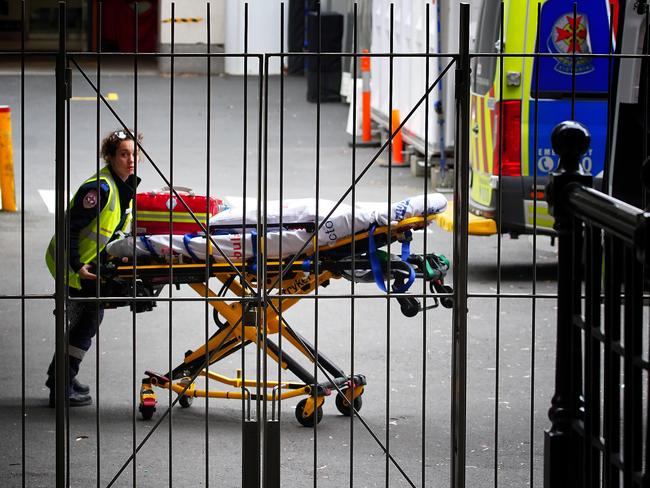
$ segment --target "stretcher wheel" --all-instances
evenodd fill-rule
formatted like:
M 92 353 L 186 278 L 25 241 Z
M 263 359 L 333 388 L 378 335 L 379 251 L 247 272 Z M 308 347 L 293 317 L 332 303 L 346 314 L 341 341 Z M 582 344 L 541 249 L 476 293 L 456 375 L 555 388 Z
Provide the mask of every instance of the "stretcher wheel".
M 186 395 L 181 395 L 178 402 L 181 407 L 184 408 L 188 408 L 192 405 L 194 398 Z
M 441 297 L 440 300 L 441 303 L 444 308 L 453 308 L 453 298 L 451 297 Z M 453 291 L 452 287 L 447 285 L 443 285 L 443 289 L 442 292 L 445 293 L 453 293 Z
M 300 424 L 306 427 L 314 427 L 315 423 L 319 423 L 322 419 L 323 413 L 322 406 L 317 407 L 316 411 L 308 416 L 303 416 L 303 412 L 308 399 L 302 399 L 297 405 L 295 411 L 295 415 L 297 419 Z M 315 416 L 317 421 L 314 423 Z
M 156 409 L 155 406 L 146 406 L 142 404 L 139 405 L 139 410 L 144 421 L 145 420 L 150 420 L 153 416 L 154 413 Z
M 336 407 L 340 413 L 346 416 L 351 416 L 350 405 L 348 399 L 344 395 L 338 394 L 335 400 Z M 362 404 L 362 396 L 357 396 L 352 402 L 354 410 L 360 411 Z
M 191 383 L 191 379 L 188 377 L 184 377 L 179 381 L 179 385 L 188 388 L 183 395 L 182 393 L 179 397 L 178 402 L 182 408 L 189 408 L 193 402 L 194 398 L 194 384 Z M 187 393 L 191 392 L 191 394 Z

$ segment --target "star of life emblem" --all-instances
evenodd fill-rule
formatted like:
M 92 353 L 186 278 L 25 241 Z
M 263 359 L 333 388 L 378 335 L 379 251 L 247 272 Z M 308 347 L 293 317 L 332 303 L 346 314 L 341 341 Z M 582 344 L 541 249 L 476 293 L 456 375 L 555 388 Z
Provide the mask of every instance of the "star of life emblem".
M 554 23 L 547 44 L 550 53 L 565 54 L 592 54 L 588 19 L 584 13 L 577 13 L 574 18 L 573 12 L 561 15 Z M 571 75 L 574 71 L 572 56 L 554 56 L 557 63 L 554 69 L 559 73 Z M 585 57 L 577 56 L 575 59 L 575 74 L 580 75 L 589 73 L 595 70 L 592 59 Z

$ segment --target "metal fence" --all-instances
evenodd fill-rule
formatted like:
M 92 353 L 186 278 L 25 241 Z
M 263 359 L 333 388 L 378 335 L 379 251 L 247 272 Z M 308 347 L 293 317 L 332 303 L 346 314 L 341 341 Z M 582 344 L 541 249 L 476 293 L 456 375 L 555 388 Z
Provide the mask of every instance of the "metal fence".
M 545 457 L 546 467 L 545 486 L 645 486 L 648 468 L 647 429 L 648 410 L 647 397 L 647 338 L 643 328 L 648 319 L 644 309 L 645 270 L 648 246 L 647 239 L 648 213 L 591 188 L 592 178 L 578 172 L 578 158 L 589 145 L 589 134 L 581 125 L 568 123 L 556 131 L 554 145 L 561 156 L 561 173 L 553 177 L 549 191 L 559 237 L 559 256 L 556 384 L 550 413 L 552 425 L 546 435 Z
M 427 68 L 421 98 L 375 153 L 361 153 L 353 140 L 344 177 L 334 178 L 323 164 L 330 130 L 325 122 L 332 113 L 319 99 L 312 109 L 313 140 L 297 141 L 301 126 L 291 125 L 286 76 L 268 77 L 270 62 L 287 58 L 283 38 L 276 54 L 248 52 L 248 5 L 245 11 L 243 53 L 212 53 L 209 22 L 206 34 L 207 52 L 179 53 L 174 50 L 174 21 L 170 53 L 138 53 L 137 14 L 134 26 L 136 51 L 131 53 L 102 53 L 99 31 L 96 52 L 70 52 L 66 46 L 66 2 L 59 2 L 59 48 L 55 53 L 26 51 L 23 27 L 22 50 L 0 54 L 19 59 L 20 209 L 28 208 L 30 126 L 28 66 L 33 58 L 55 60 L 55 92 L 55 234 L 57 238 L 55 293 L 29 278 L 42 263 L 29 257 L 28 225 L 29 213 L 20 212 L 20 247 L 12 255 L 20 291 L 3 293 L 0 298 L 15 309 L 11 319 L 19 323 L 20 409 L 8 434 L 20 448 L 5 455 L 11 462 L 7 482 L 17 485 L 93 486 L 299 486 L 487 486 L 541 485 L 543 414 L 551 394 L 552 331 L 537 323 L 553 314 L 555 262 L 539 263 L 535 217 L 529 262 L 513 271 L 507 267 L 509 247 L 499 234 L 490 241 L 496 255 L 472 270 L 470 256 L 486 252 L 484 242 L 468 236 L 470 173 L 471 67 L 474 59 L 495 57 L 502 65 L 499 83 L 504 86 L 503 27 L 499 53 L 471 53 L 469 5 L 460 4 L 459 52 L 433 54 L 428 42 L 424 53 L 371 53 L 372 58 L 387 58 L 391 83 L 394 59 L 421 60 Z M 140 172 L 173 189 L 190 178 L 203 184 L 195 189 L 210 197 L 219 178 L 231 178 L 222 188 L 237 194 L 257 221 L 249 227 L 256 252 L 249 262 L 203 263 L 198 270 L 160 264 L 159 285 L 142 293 L 145 263 L 134 259 L 118 276 L 130 287 L 128 299 L 97 288 L 95 297 L 78 299 L 68 293 L 66 243 L 70 233 L 65 210 L 77 180 L 78 147 L 90 146 L 74 136 L 94 132 L 95 152 L 99 153 L 101 134 L 114 127 L 137 133 L 150 125 L 166 133 L 152 138 L 166 143 L 165 150 L 139 142 Z M 296 197 L 298 179 L 316 201 L 325 195 L 338 206 L 377 196 L 378 188 L 360 189 L 368 177 L 381 178 L 387 210 L 405 182 L 391 163 L 392 140 L 417 110 L 423 110 L 427 135 L 432 97 L 438 84 L 453 68 L 455 75 L 454 229 L 450 239 L 434 241 L 425 230 L 416 246 L 425 260 L 446 245 L 452 255 L 453 288 L 433 290 L 424 270 L 409 293 L 394 290 L 389 281 L 400 273 L 398 260 L 389 257 L 382 269 L 387 292 L 368 292 L 354 274 L 369 267 L 367 240 L 350 240 L 345 263 L 332 264 L 331 254 L 317 247 L 304 258 L 312 239 L 292 258 L 279 261 L 266 255 L 264 237 L 269 232 L 268 201 Z M 96 332 L 94 369 L 94 408 L 81 414 L 61 400 L 67 397 L 67 311 L 73 302 L 103 305 L 117 301 L 127 305 L 109 319 L 127 337 L 113 337 L 109 323 Z M 242 58 L 245 74 L 238 80 L 237 102 L 220 100 L 214 77 L 208 75 L 189 82 L 191 91 L 205 90 L 196 113 L 180 108 L 175 62 L 183 58 L 203 59 L 208 74 L 215 58 Z M 33 324 L 50 322 L 49 307 L 54 304 L 56 361 L 56 404 L 54 419 L 33 399 L 44 391 L 33 388 L 31 362 L 48 352 L 33 342 L 42 331 Z M 107 81 L 102 65 L 119 58 L 132 68 L 129 114 L 103 94 Z M 168 58 L 171 70 L 164 97 L 156 93 L 141 72 L 145 60 Z M 206 366 L 231 357 L 227 365 L 237 370 L 234 377 L 217 376 L 234 387 L 229 393 L 214 389 L 198 378 L 211 375 Z M 213 135 L 216 128 L 237 133 L 237 170 L 214 163 L 229 136 Z M 95 100 L 94 124 L 71 106 L 71 95 L 83 86 Z M 177 141 L 184 124 L 201 119 L 202 150 Z M 331 395 L 344 419 L 331 428 L 319 422 L 324 399 Z M 203 159 L 199 175 L 190 176 L 177 147 Z M 318 211 L 310 230 L 314 240 L 334 211 Z M 320 60 L 342 55 L 321 52 L 300 54 L 316 62 L 318 94 L 321 80 Z M 421 313 L 421 320 L 403 328 L 400 314 L 406 305 Z M 303 144 L 297 158 L 309 160 L 309 171 L 288 163 L 290 149 Z M 195 396 L 206 396 L 202 411 L 189 416 L 175 406 L 190 407 Z M 631 407 L 624 429 L 631 432 L 641 423 L 639 407 Z M 597 432 L 584 413 L 585 446 L 593 446 Z M 155 421 L 147 400 L 156 386 L 167 390 L 156 402 Z M 143 361 L 154 361 L 168 372 L 143 374 Z M 305 397 L 296 407 L 298 420 L 310 428 L 297 430 L 291 411 L 298 394 Z M 440 58 L 449 61 L 440 73 L 430 73 L 430 61 Z M 234 106 L 241 112 L 232 124 L 218 118 Z M 452 314 L 429 308 L 445 299 L 453 302 Z M 312 368 L 301 366 L 286 350 L 295 347 Z M 191 338 L 200 344 L 183 358 L 176 358 Z M 172 285 L 190 282 L 198 296 L 190 296 Z M 212 292 L 207 285 L 214 277 L 225 284 L 220 292 Z M 55 476 L 41 471 L 34 457 L 44 458 Z M 349 285 L 320 288 L 347 274 Z M 239 407 L 221 410 L 225 397 L 239 400 Z M 425 196 L 433 191 L 427 177 L 417 184 Z M 598 480 L 597 453 L 586 469 Z M 359 59 L 355 27 L 352 52 L 341 57 Z M 301 299 L 308 313 L 287 310 Z M 309 322 L 309 327 L 289 326 L 289 318 Z M 375 171 L 381 157 L 389 159 L 380 176 Z M 597 231 L 592 231 L 588 248 L 598 247 Z M 425 139 L 425 173 L 432 158 Z M 587 295 L 600 294 L 596 276 Z M 625 357 L 631 373 L 641 360 Z M 507 313 L 518 314 L 516 323 L 501 321 Z M 249 63 L 257 66 L 260 76 L 247 75 Z M 400 231 L 388 220 L 386 236 Z M 571 392 L 572 408 L 578 413 L 576 390 Z M 359 102 L 353 89 L 353 120 Z M 153 314 L 136 314 L 157 304 Z M 576 281 L 559 282 L 575 291 Z M 430 16 L 427 8 L 426 31 L 429 39 Z M 497 217 L 505 210 L 499 199 Z M 213 244 L 206 238 L 206 256 Z M 588 254 L 590 264 L 601 259 Z

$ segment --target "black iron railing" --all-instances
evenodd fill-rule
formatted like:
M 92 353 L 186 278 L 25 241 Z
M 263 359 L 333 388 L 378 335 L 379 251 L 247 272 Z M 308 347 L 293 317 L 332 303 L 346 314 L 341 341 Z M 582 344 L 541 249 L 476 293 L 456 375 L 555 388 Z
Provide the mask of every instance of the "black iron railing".
M 590 138 L 588 131 L 576 122 L 563 122 L 553 132 L 553 148 L 561 157 L 559 171 L 554 174 L 547 189 L 548 200 L 559 236 L 559 254 L 555 390 L 549 414 L 552 425 L 545 435 L 545 487 L 648 487 L 648 369 L 647 316 L 644 321 L 644 270 L 647 265 L 650 227 L 650 214 L 591 188 L 592 178 L 579 172 L 579 157 L 589 148 Z

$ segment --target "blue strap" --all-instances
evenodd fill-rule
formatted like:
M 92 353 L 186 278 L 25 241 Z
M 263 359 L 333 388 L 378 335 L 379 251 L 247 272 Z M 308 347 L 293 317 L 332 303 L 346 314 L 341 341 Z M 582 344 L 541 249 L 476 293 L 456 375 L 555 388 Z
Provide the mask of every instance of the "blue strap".
M 310 271 L 311 265 L 311 261 L 309 258 L 305 258 L 302 262 L 302 270 L 307 273 L 311 272 Z
M 192 259 L 196 261 L 199 261 L 198 257 L 195 254 L 191 249 L 190 247 L 190 243 L 191 239 L 198 236 L 200 234 L 196 233 L 188 233 L 183 235 L 183 242 L 185 249 Z
M 376 283 L 379 289 L 384 292 L 387 292 L 385 285 L 380 263 L 377 257 L 377 250 L 374 235 L 376 225 L 372 225 L 369 231 L 368 240 L 369 238 L 368 246 L 369 252 L 368 252 L 371 269 Z M 403 293 L 407 291 L 415 280 L 415 272 L 412 266 L 408 263 L 404 257 L 405 255 L 407 259 L 410 254 L 410 242 L 404 240 L 402 247 L 402 259 L 407 265 L 409 269 L 409 277 L 403 285 L 393 290 L 396 293 Z
M 380 264 L 377 257 L 376 252 L 377 251 L 374 236 L 374 232 L 377 225 L 372 225 L 369 231 L 368 238 L 368 252 L 371 269 L 376 283 L 379 289 L 384 292 L 387 292 L 383 278 L 383 275 Z
M 148 236 L 144 235 L 140 235 L 140 240 L 144 245 L 149 253 L 153 256 L 158 259 L 160 259 L 160 257 L 155 251 L 152 245 L 149 240 Z
M 400 288 L 393 290 L 397 293 L 402 293 L 407 291 L 413 283 L 414 282 L 416 277 L 415 272 L 413 268 L 408 262 L 404 261 L 407 265 L 409 269 L 409 277 L 402 287 L 398 287 Z
M 410 243 L 412 239 L 412 231 L 408 230 L 404 232 L 405 239 L 402 242 L 402 247 L 401 260 L 405 262 L 407 262 L 408 259 L 410 255 Z

